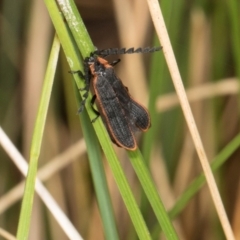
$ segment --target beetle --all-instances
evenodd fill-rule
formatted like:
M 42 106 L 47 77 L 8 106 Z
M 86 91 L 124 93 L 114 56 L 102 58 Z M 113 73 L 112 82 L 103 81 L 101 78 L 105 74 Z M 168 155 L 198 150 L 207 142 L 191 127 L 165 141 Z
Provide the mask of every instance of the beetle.
M 93 122 L 101 115 L 105 124 L 111 139 L 117 146 L 134 151 L 137 147 L 136 140 L 134 134 L 135 130 L 147 131 L 151 125 L 150 115 L 147 109 L 139 103 L 133 99 L 129 93 L 128 89 L 116 75 L 114 69 L 114 67 L 120 60 L 109 63 L 104 57 L 113 54 L 119 54 L 160 51 L 161 47 L 154 48 L 139 48 L 135 50 L 131 48 L 127 50 L 125 48 L 121 49 L 115 49 L 115 48 L 103 50 L 97 50 L 84 60 L 84 74 L 80 73 L 81 77 L 85 79 L 85 87 L 81 91 L 85 90 L 84 98 L 79 109 L 79 113 L 83 111 L 86 100 L 88 98 L 88 94 L 91 84 L 95 95 L 94 95 L 91 101 L 92 107 L 97 116 L 91 121 Z M 97 100 L 99 112 L 93 107 L 95 100 Z
M 92 77 L 92 84 L 95 95 L 92 100 L 92 105 L 96 99 L 97 100 L 100 112 L 97 116 L 93 121 L 95 121 L 100 113 L 102 117 L 106 126 L 111 139 L 115 144 L 126 149 L 131 150 L 135 150 L 137 147 L 136 141 L 129 121 L 128 114 L 127 116 L 125 110 L 122 106 L 122 103 L 119 98 L 115 90 L 112 85 L 112 81 L 111 76 L 107 70 L 106 66 L 101 63 L 102 59 L 104 62 L 104 59 L 97 57 L 93 57 L 88 60 L 89 67 Z M 97 113 L 96 109 L 94 113 Z M 112 70 L 114 68 L 111 66 Z
M 87 60 L 90 67 L 91 73 L 93 75 L 104 75 L 107 79 L 114 91 L 123 109 L 125 114 L 130 122 L 133 129 L 136 127 L 142 131 L 146 131 L 150 126 L 150 117 L 148 112 L 146 108 L 132 98 L 129 92 L 127 87 L 123 85 L 122 81 L 117 77 L 113 68 L 113 64 L 114 65 L 120 61 L 115 61 L 110 64 L 107 60 L 100 57 L 93 57 Z M 97 80 L 95 80 L 95 83 L 93 82 L 94 91 L 96 92 L 97 90 L 96 86 Z M 104 95 L 104 91 L 102 94 Z

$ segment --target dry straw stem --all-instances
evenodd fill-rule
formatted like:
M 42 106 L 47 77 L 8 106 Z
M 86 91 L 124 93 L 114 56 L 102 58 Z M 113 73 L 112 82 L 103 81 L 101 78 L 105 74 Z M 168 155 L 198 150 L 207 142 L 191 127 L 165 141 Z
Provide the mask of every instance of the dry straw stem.
M 0 228 L 0 238 L 2 236 L 4 239 L 9 240 L 18 240 L 15 238 L 16 237 L 4 230 L 4 229 Z
M 153 20 L 158 37 L 163 48 L 163 52 L 171 75 L 179 100 L 191 134 L 201 163 L 203 168 L 210 191 L 222 226 L 227 239 L 230 240 L 235 239 L 229 222 L 215 181 L 205 152 L 198 131 L 189 105 L 180 74 L 178 68 L 171 45 L 162 14 L 159 4 L 157 0 L 147 0 L 149 5 L 150 12 Z
M 43 185 L 41 181 L 37 177 L 36 182 L 35 189 L 39 196 L 53 215 L 66 234 L 69 238 L 70 239 L 78 240 L 82 240 L 82 238 L 79 234 L 75 228 L 55 201 L 47 190 Z M 0 144 L 9 156 L 17 166 L 24 176 L 26 176 L 28 171 L 28 166 L 27 162 L 22 156 L 10 140 L 0 126 Z
M 38 170 L 38 178 L 43 182 L 47 181 L 49 179 L 55 174 L 74 161 L 78 159 L 79 156 L 86 152 L 86 148 L 85 141 L 82 139 L 77 142 L 61 153 L 52 159 L 48 161 L 45 165 Z M 10 190 L 4 195 L 0 197 L 0 215 L 4 212 L 22 197 L 24 190 L 24 188 L 25 180 L 24 180 Z M 0 145 L 1 143 L 1 128 L 0 130 Z
M 239 80 L 236 78 L 227 78 L 229 79 L 224 79 L 220 80 L 215 83 L 208 83 L 194 87 L 191 88 L 186 90 L 187 97 L 189 102 L 194 102 L 196 101 L 209 99 L 217 96 L 238 94 L 240 88 L 239 84 Z M 160 112 L 166 111 L 174 107 L 179 105 L 179 100 L 176 94 L 174 93 L 169 93 L 158 97 L 156 103 L 156 109 L 159 113 Z

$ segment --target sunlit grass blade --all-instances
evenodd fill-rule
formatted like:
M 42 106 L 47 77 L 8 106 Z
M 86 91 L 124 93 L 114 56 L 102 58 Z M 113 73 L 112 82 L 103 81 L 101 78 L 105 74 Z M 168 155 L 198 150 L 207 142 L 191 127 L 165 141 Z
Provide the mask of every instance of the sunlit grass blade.
M 141 214 L 135 201 L 131 191 L 115 153 L 112 147 L 112 144 L 107 133 L 102 121 L 98 120 L 93 125 L 101 145 L 107 158 L 120 192 L 123 197 L 125 204 L 134 225 L 137 233 L 140 239 L 150 239 L 150 236 L 148 230 Z M 55 1 L 45 1 L 46 5 L 48 9 L 54 25 L 64 50 L 66 56 L 70 66 L 72 70 L 82 70 L 82 68 L 77 51 L 74 47 L 74 44 L 67 30 L 64 22 L 62 18 L 56 5 Z M 74 2 L 70 2 L 66 1 L 64 3 L 61 1 L 60 5 L 63 10 L 63 13 L 67 15 L 66 18 L 72 32 L 86 33 L 85 28 L 80 17 L 80 16 L 75 17 L 71 16 L 72 12 L 73 12 L 70 6 L 76 8 Z M 84 35 L 82 39 L 77 39 L 77 43 L 83 41 L 85 46 L 84 50 L 80 49 L 83 56 L 89 56 L 90 52 L 95 48 L 90 42 L 84 42 L 84 40 L 89 38 Z M 91 120 L 94 118 L 94 113 L 92 113 L 90 102 L 86 100 L 86 105 L 85 107 Z M 83 87 L 83 82 L 76 73 L 74 77 L 79 88 Z M 107 232 L 107 227 L 104 222 L 104 227 Z M 87 146 L 88 149 L 90 149 L 94 146 Z M 85 128 L 85 122 L 81 122 L 83 123 L 83 128 Z M 90 139 L 95 136 L 91 135 L 93 136 L 89 136 Z M 108 205 L 108 210 L 110 209 Z M 71 13 L 70 15 L 67 14 Z
M 29 167 L 26 182 L 21 210 L 20 215 L 19 223 L 17 233 L 17 238 L 22 240 L 23 239 L 28 239 L 29 228 L 30 224 L 31 216 L 35 185 L 36 173 L 37 175 L 38 160 L 40 153 L 41 146 L 44 128 L 50 99 L 52 88 L 54 78 L 60 49 L 60 44 L 58 39 L 55 35 L 52 48 L 44 81 L 37 117 L 35 125 L 31 147 L 30 152 L 30 156 Z
M 118 239 L 118 235 L 114 217 L 113 211 L 109 194 L 107 187 L 106 180 L 103 169 L 101 154 L 98 141 L 96 139 L 95 133 L 91 124 L 88 116 L 85 110 L 80 116 L 81 122 L 83 127 L 83 131 L 85 140 L 89 154 L 90 167 L 91 167 L 95 189 L 97 195 L 99 208 L 102 218 L 104 230 L 104 234 L 107 239 Z M 72 43 L 72 39 L 67 28 L 65 23 L 62 17 L 59 13 L 59 11 L 55 2 L 47 1 L 47 6 L 54 25 L 61 42 L 69 64 L 74 70 L 82 70 L 81 60 L 80 59 L 74 44 Z M 78 88 L 83 88 L 83 81 L 79 78 L 78 74 L 74 74 L 74 78 L 77 78 Z M 80 97 L 79 92 L 77 89 L 76 93 L 78 101 L 78 107 L 80 102 Z M 74 84 L 74 88 L 76 89 L 76 84 Z M 89 109 L 89 106 L 85 107 Z
M 140 182 L 149 201 L 151 205 L 159 223 L 167 239 L 178 239 L 178 237 L 168 215 L 167 211 L 166 211 L 157 191 L 149 172 L 139 151 L 131 152 L 129 150 L 129 156 L 132 164 L 134 168 Z

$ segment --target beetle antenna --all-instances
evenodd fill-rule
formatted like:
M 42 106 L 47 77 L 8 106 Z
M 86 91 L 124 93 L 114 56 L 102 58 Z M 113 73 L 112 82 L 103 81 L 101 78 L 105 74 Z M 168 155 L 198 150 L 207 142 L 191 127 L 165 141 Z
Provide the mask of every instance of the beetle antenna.
M 140 53 L 150 53 L 154 52 L 159 51 L 162 49 L 162 46 L 157 46 L 159 47 L 155 47 L 137 48 L 138 49 L 130 48 L 129 49 L 123 48 L 110 48 L 101 50 L 97 50 L 92 53 L 94 54 L 105 57 L 111 55 L 129 54 Z

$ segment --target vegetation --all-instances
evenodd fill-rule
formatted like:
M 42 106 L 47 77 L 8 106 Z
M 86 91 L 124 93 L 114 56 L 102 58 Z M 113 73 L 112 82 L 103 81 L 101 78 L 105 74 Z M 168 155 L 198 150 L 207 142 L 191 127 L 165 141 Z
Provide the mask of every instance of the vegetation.
M 235 0 L 223 1 L 161 1 L 160 6 L 179 70 L 197 127 L 196 133 L 190 128 L 194 126 L 184 101 L 184 94 L 175 78 L 177 74 L 169 59 L 169 50 L 166 44 L 167 36 L 163 34 L 147 4 L 152 8 L 154 0 L 143 2 L 115 1 L 77 2 L 78 10 L 72 0 L 62 1 L 45 0 L 33 3 L 18 1 L 13 5 L 8 1 L 3 1 L 1 10 L 0 113 L 0 239 L 124 239 L 232 239 L 232 232 L 239 239 L 239 163 L 238 159 L 240 142 L 239 127 L 240 32 L 239 21 L 239 2 Z M 139 148 L 133 152 L 121 149 L 112 144 L 101 119 L 91 123 L 95 115 L 91 108 L 91 93 L 86 103 L 86 107 L 82 114 L 76 114 L 84 93 L 78 90 L 84 87 L 84 82 L 78 74 L 70 74 L 69 71 L 83 70 L 83 61 L 95 48 L 102 49 L 114 47 L 142 47 L 163 45 L 163 51 L 150 54 L 108 56 L 109 61 L 121 58 L 121 62 L 115 68 L 117 74 L 128 88 L 131 95 L 150 110 L 152 125 L 148 132 L 136 135 Z M 216 192 L 207 169 L 205 160 L 210 161 L 217 187 Z M 223 204 L 228 219 L 218 217 Z M 24 159 L 29 163 L 28 175 L 26 163 Z M 34 185 L 38 194 L 34 194 Z M 37 172 L 39 179 L 35 181 Z

